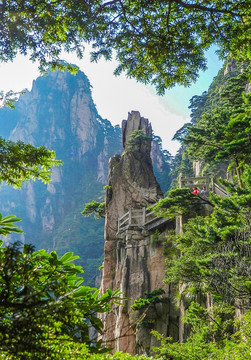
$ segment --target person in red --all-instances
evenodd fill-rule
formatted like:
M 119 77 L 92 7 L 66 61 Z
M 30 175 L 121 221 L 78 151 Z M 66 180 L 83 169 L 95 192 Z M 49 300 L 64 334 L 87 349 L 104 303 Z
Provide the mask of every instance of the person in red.
M 198 194 L 199 193 L 199 189 L 197 187 L 193 187 L 192 195 L 193 194 Z

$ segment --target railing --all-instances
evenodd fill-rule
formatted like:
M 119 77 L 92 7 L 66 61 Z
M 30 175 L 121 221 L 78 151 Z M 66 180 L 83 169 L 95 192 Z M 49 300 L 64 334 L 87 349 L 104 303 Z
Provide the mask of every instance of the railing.
M 219 184 L 214 180 L 212 182 L 212 192 L 224 198 L 230 196 L 230 194 Z
M 118 219 L 118 232 L 125 230 L 130 226 L 144 227 L 146 225 L 154 221 L 155 220 L 159 219 L 154 212 L 149 210 L 145 207 L 139 209 L 131 209 Z M 204 185 L 208 191 L 212 190 L 211 191 L 216 194 L 224 198 L 230 195 L 224 188 L 213 179 L 211 185 L 211 190 L 209 184 L 209 178 L 206 176 L 200 176 L 202 177 L 179 178 L 179 187 L 186 187 L 193 188 L 194 186 L 202 188 Z
M 118 231 L 122 231 L 126 229 L 129 226 L 143 226 L 147 224 L 153 220 L 157 218 L 153 211 L 148 210 L 146 207 L 144 207 L 140 209 L 131 209 L 118 219 Z
M 193 188 L 194 186 L 198 187 L 202 187 L 205 186 L 208 192 L 209 190 L 209 177 L 207 176 L 196 177 L 182 178 L 180 175 L 179 180 L 179 186 L 180 188 L 185 187 Z
M 209 177 L 207 176 L 196 177 L 182 178 L 180 175 L 179 182 L 179 187 L 187 187 L 192 188 L 196 186 L 197 187 L 201 188 L 205 186 L 207 191 L 209 192 L 210 191 L 224 198 L 224 197 L 228 197 L 230 194 L 214 179 L 212 179 L 211 186 L 210 188 Z

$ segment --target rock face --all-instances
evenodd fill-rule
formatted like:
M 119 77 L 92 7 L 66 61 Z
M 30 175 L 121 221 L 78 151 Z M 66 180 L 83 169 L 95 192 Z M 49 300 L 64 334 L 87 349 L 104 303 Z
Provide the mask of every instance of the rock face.
M 237 67 L 236 64 L 236 60 L 234 59 L 229 59 L 224 70 L 224 76 L 225 76 L 229 73 L 234 71 L 234 69 L 235 71 Z
M 92 218 L 84 218 L 81 214 L 85 204 L 93 199 L 102 201 L 104 196 L 103 186 L 107 184 L 108 160 L 113 154 L 122 152 L 121 130 L 119 126 L 112 126 L 110 122 L 99 115 L 92 99 L 91 86 L 85 74 L 80 71 L 74 76 L 67 72 L 56 71 L 39 78 L 33 82 L 32 90 L 21 96 L 14 110 L 6 109 L 0 109 L 1 136 L 15 141 L 20 140 L 31 143 L 36 146 L 43 145 L 56 151 L 57 158 L 63 161 L 63 166 L 53 169 L 51 182 L 47 185 L 36 182 L 30 182 L 23 185 L 22 190 L 15 190 L 3 184 L 0 190 L 0 211 L 4 215 L 15 214 L 23 220 L 20 224 L 25 233 L 21 235 L 15 235 L 15 240 L 19 240 L 34 244 L 36 248 L 55 249 L 60 253 L 72 251 L 80 256 L 79 264 L 83 266 L 85 271 L 85 284 L 94 285 L 96 277 L 99 273 L 98 267 L 102 264 L 104 241 L 103 230 L 104 224 L 102 219 L 97 221 Z M 156 167 L 156 176 L 166 177 L 169 184 L 169 167 L 157 142 L 151 155 Z
M 153 173 L 152 163 L 150 155 L 151 143 L 148 139 L 152 132 L 151 126 L 147 119 L 141 118 L 139 112 L 129 112 L 128 120 L 122 122 L 122 136 L 124 148 L 124 152 L 122 156 L 117 155 L 111 158 L 109 164 L 108 188 L 106 198 L 105 245 L 104 264 L 101 290 L 105 291 L 109 288 L 114 290 L 119 289 L 130 299 L 126 301 L 124 306 L 116 307 L 102 318 L 105 327 L 102 339 L 112 346 L 115 350 L 125 351 L 131 354 L 149 352 L 151 347 L 157 342 L 150 334 L 150 329 L 156 329 L 166 336 L 171 333 L 175 337 L 175 331 L 170 321 L 170 312 L 176 317 L 175 311 L 170 310 L 171 305 L 169 300 L 170 290 L 162 284 L 165 270 L 165 261 L 162 246 L 153 243 L 153 234 L 140 227 L 128 226 L 126 230 L 118 233 L 118 219 L 131 209 L 138 210 L 153 204 L 163 196 L 160 188 Z M 129 309 L 134 300 L 159 288 L 163 288 L 165 301 L 149 307 L 147 317 L 139 311 Z M 140 140 L 133 139 L 132 135 L 139 134 L 140 130 Z
M 141 118 L 139 112 L 134 111 L 129 114 L 128 120 L 122 122 L 122 135 L 124 147 L 124 154 L 121 156 L 115 156 L 110 159 L 109 166 L 108 183 L 111 189 L 108 189 L 106 200 L 107 210 L 107 215 L 106 219 L 109 220 L 109 225 L 105 226 L 105 239 L 109 238 L 113 238 L 116 234 L 117 219 L 131 208 L 140 208 L 154 203 L 163 196 L 162 192 L 153 173 L 152 162 L 150 155 L 151 145 L 151 141 L 148 140 L 137 143 L 133 151 L 128 150 L 130 142 L 129 136 L 133 131 L 142 130 L 146 136 L 151 137 L 152 133 L 151 126 L 147 119 Z
M 92 99 L 90 83 L 84 73 L 79 71 L 75 77 L 67 72 L 55 71 L 33 82 L 32 90 L 21 96 L 12 114 L 5 110 L 0 110 L 0 121 L 7 122 L 11 114 L 13 126 L 8 135 L 9 139 L 15 141 L 20 140 L 38 146 L 43 145 L 56 151 L 57 158 L 63 160 L 63 166 L 53 169 L 51 182 L 47 185 L 36 182 L 31 182 L 24 184 L 21 191 L 11 189 L 4 185 L 1 191 L 1 211 L 6 215 L 13 213 L 23 219 L 21 226 L 25 232 L 23 240 L 28 243 L 33 243 L 37 248 L 56 249 L 61 253 L 68 251 L 73 251 L 81 256 L 80 264 L 85 267 L 85 277 L 90 286 L 95 284 L 95 276 L 99 273 L 98 268 L 102 262 L 103 248 L 103 221 L 95 222 L 95 219 L 85 218 L 81 215 L 85 203 L 102 196 L 102 188 L 107 182 L 108 160 L 111 155 L 122 150 L 122 145 L 119 126 L 113 127 L 109 121 L 103 119 L 99 116 Z

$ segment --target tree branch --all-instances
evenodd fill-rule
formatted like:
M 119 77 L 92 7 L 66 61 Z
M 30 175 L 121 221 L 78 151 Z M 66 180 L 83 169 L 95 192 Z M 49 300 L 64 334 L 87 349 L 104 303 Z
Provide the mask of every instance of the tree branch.
M 202 197 L 198 194 L 196 194 L 197 197 L 203 201 L 203 205 L 206 204 L 210 205 L 210 206 L 214 207 L 214 206 L 210 201 L 203 197 Z
M 113 0 L 109 1 L 105 3 L 100 6 L 101 8 L 104 7 L 115 4 L 117 2 L 119 2 L 119 0 Z
M 121 0 L 118 0 L 121 6 L 124 17 L 127 23 L 130 24 L 135 31 L 136 32 L 139 34 L 143 35 L 131 22 L 127 17 L 126 11 L 124 6 Z
M 167 14 L 166 23 L 168 34 L 170 37 L 169 32 L 169 27 L 170 29 L 169 22 L 170 17 L 172 2 L 172 0 L 170 0 L 168 6 L 168 10 Z
M 13 308 L 21 310 L 27 309 L 34 308 L 39 305 L 43 305 L 46 306 L 48 302 L 49 301 L 42 300 L 31 303 L 17 303 L 5 300 L 0 302 L 0 309 L 1 307 L 6 308 Z
M 197 3 L 192 4 L 188 4 L 184 2 L 181 0 L 172 0 L 174 1 L 183 7 L 189 9 L 206 11 L 207 12 L 213 13 L 228 14 L 242 18 L 245 14 L 239 14 L 229 10 L 225 9 L 216 9 L 201 5 Z
M 213 16 L 213 13 L 210 14 L 211 19 L 215 26 L 218 30 L 220 34 L 220 35 L 228 45 L 229 50 L 230 48 L 229 43 L 229 39 L 224 35 L 221 29 L 218 25 L 217 20 L 216 22 Z

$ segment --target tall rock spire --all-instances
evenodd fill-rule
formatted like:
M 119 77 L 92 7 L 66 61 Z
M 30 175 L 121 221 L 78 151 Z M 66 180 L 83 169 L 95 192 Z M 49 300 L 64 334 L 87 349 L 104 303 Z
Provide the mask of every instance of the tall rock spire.
M 129 309 L 135 299 L 163 286 L 162 281 L 164 277 L 165 263 L 162 247 L 154 248 L 151 244 L 151 234 L 141 227 L 128 226 L 126 230 L 118 233 L 118 219 L 126 213 L 142 209 L 158 201 L 163 195 L 154 175 L 150 156 L 152 129 L 148 120 L 141 117 L 139 112 L 133 110 L 129 115 L 127 121 L 122 121 L 122 133 L 124 152 L 121 156 L 115 155 L 110 159 L 106 203 L 105 246 L 103 276 L 101 286 L 101 291 L 106 291 L 109 287 L 113 290 L 120 289 L 128 299 L 123 306 L 115 307 L 111 312 L 104 314 L 102 319 L 104 323 L 104 341 L 115 349 L 133 354 L 148 351 L 154 343 L 149 331 L 143 331 L 136 328 L 135 318 L 136 313 Z M 165 322 L 168 316 L 164 316 L 161 325 L 167 328 Z M 161 330 L 158 324 L 155 330 Z
M 151 143 L 152 129 L 148 119 L 143 118 L 138 111 L 132 111 L 128 116 L 128 120 L 123 120 L 122 125 L 122 133 L 124 152 L 121 156 L 116 155 L 109 160 L 109 173 L 108 177 L 109 185 L 106 198 L 106 205 L 107 209 L 106 216 L 105 240 L 111 239 L 116 235 L 117 219 L 131 208 L 138 209 L 154 203 L 163 196 L 162 192 L 153 172 L 152 161 L 150 156 L 151 148 Z M 133 140 L 131 136 L 136 133 L 134 131 L 140 131 L 138 140 Z

